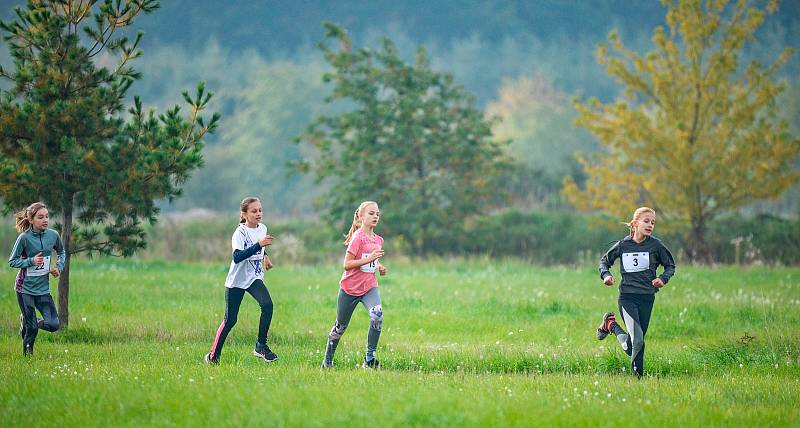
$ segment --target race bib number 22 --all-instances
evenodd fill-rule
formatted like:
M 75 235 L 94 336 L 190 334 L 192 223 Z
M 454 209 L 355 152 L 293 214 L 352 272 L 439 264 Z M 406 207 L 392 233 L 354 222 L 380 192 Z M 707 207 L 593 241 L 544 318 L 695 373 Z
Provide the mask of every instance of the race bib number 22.
M 51 260 L 51 256 L 44 256 L 42 265 L 37 266 L 35 265 L 27 268 L 27 276 L 41 276 L 49 274 Z

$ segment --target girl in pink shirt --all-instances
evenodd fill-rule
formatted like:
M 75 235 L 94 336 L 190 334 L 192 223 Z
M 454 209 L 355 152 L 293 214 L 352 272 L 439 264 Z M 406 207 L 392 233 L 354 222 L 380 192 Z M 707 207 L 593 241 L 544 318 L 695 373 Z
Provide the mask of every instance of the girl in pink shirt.
M 367 309 L 370 319 L 366 353 L 363 368 L 376 368 L 380 366 L 375 354 L 381 331 L 383 315 L 376 274 L 376 270 L 382 277 L 388 270 L 378 260 L 384 256 L 382 237 L 373 232 L 380 218 L 380 212 L 376 202 L 366 201 L 361 203 L 355 212 L 353 222 L 344 243 L 347 249 L 343 264 L 344 272 L 340 282 L 337 315 L 336 321 L 328 336 L 325 357 L 321 367 L 326 368 L 333 368 L 333 357 L 340 339 L 347 328 L 355 307 L 360 303 Z

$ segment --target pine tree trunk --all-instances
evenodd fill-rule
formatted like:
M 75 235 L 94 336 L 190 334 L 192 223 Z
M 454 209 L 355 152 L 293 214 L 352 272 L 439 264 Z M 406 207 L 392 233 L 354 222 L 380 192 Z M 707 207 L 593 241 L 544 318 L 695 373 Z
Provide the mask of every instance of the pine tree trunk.
M 58 316 L 61 329 L 67 329 L 69 321 L 69 279 L 71 255 L 72 215 L 72 206 L 70 197 L 70 203 L 65 204 L 63 219 L 62 240 L 66 254 L 64 268 L 59 278 L 58 295 Z

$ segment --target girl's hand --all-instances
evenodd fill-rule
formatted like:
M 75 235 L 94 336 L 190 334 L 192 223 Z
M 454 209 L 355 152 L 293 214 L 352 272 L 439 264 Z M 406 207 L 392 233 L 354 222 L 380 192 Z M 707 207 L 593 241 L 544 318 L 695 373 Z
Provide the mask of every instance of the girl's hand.
M 387 273 L 387 269 L 384 265 L 380 264 L 382 265 L 378 265 L 378 269 L 379 273 L 381 276 L 385 276 Z
M 368 257 L 369 260 L 372 261 L 380 258 L 384 256 L 384 250 L 381 248 L 374 250 Z
M 49 273 L 55 277 L 59 277 L 60 274 L 57 268 L 53 267 L 52 267 L 49 272 L 51 272 Z
M 40 252 L 36 254 L 33 259 L 34 263 L 34 266 L 38 267 L 42 266 L 44 262 L 43 260 L 44 258 L 42 252 Z
M 652 284 L 654 287 L 659 289 L 664 286 L 662 279 L 657 277 L 653 281 L 652 279 Z
M 603 282 L 605 285 L 609 286 L 613 285 L 614 282 L 613 277 L 614 276 L 610 275 L 606 277 L 605 278 Z
M 268 257 L 265 257 L 264 260 L 264 268 L 267 270 L 269 270 L 273 268 L 273 264 L 271 261 Z
M 273 236 L 269 235 L 266 235 L 258 241 L 261 246 L 264 247 L 272 244 Z

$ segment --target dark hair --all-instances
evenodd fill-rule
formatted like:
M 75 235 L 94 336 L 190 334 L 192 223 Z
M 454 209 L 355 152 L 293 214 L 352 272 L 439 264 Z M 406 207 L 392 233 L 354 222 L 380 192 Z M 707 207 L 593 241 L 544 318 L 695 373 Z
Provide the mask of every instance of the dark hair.
M 42 209 L 47 209 L 47 207 L 44 203 L 40 202 L 35 202 L 30 205 L 25 209 L 15 214 L 16 228 L 18 232 L 23 232 L 27 230 L 31 227 L 32 221 L 38 211 Z
M 260 199 L 256 197 L 247 197 L 242 200 L 242 201 L 240 205 L 240 219 L 239 223 L 245 223 L 246 221 L 244 217 L 243 213 L 246 213 L 248 208 L 250 204 L 254 202 L 259 202 L 260 204 Z

